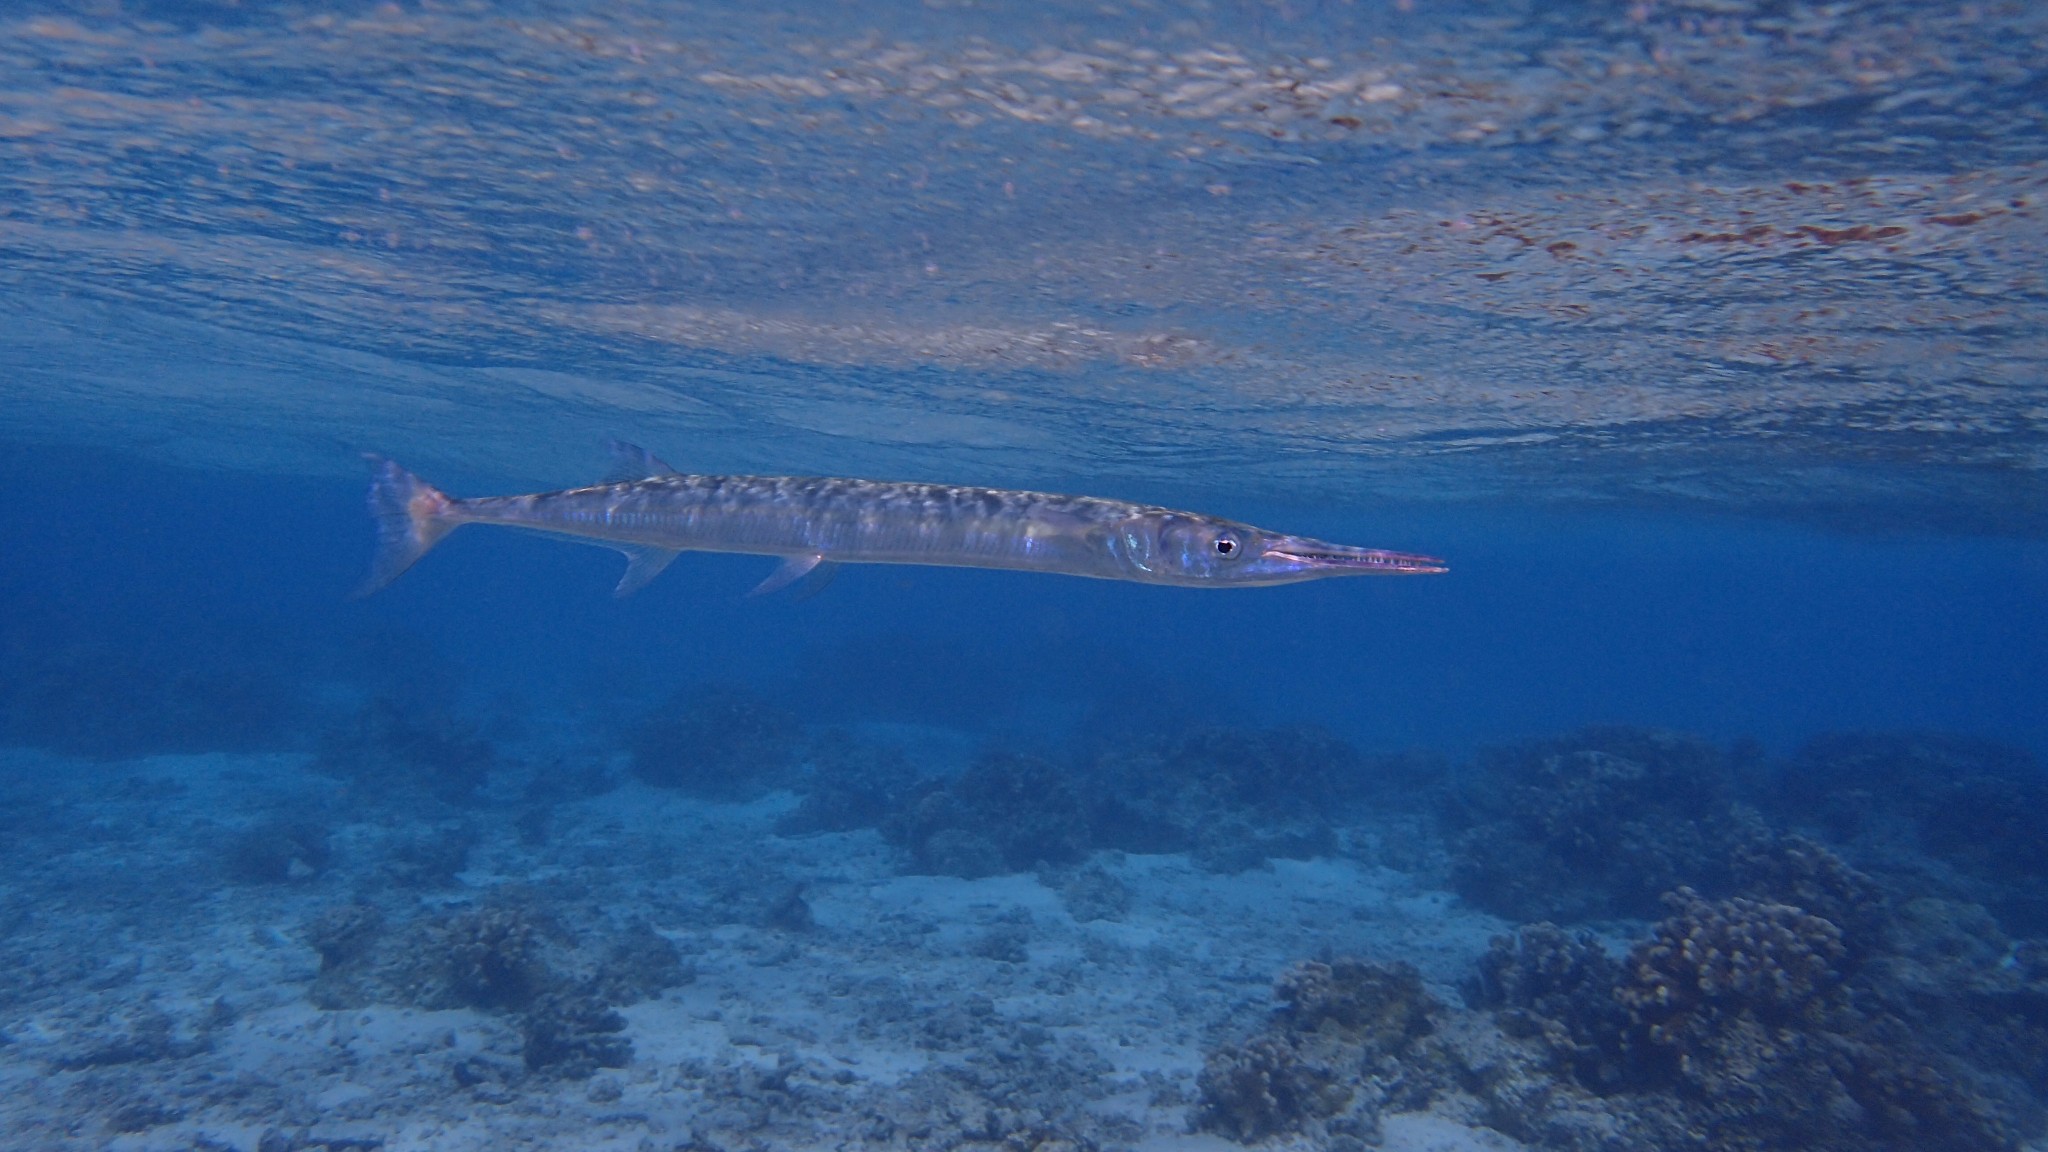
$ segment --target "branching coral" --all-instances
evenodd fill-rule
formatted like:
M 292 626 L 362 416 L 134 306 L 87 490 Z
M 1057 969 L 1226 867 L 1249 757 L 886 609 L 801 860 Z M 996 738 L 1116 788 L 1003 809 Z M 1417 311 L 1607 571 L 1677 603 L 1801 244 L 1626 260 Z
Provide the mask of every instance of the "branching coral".
M 1496 1010 L 1503 1029 L 1512 1036 L 1541 1039 L 1557 1065 L 1587 1087 L 1604 1091 L 1641 1078 L 1642 1070 L 1632 1067 L 1621 1050 L 1627 1015 L 1612 994 L 1621 968 L 1590 933 L 1569 934 L 1549 923 L 1526 926 L 1513 935 L 1495 937 L 1479 963 L 1477 975 L 1465 989 L 1469 1003 Z
M 1602 1108 L 1616 1115 L 1653 1117 L 1658 1132 L 1690 1132 L 1689 1144 L 1719 1152 L 1791 1147 L 1827 1152 L 1876 1149 L 1987 1152 L 2011 1147 L 2011 1135 L 1996 1105 L 1968 1082 L 1954 1062 L 1936 1054 L 1899 1018 L 1867 1003 L 1875 990 L 1846 984 L 1848 950 L 1835 923 L 1792 905 L 1752 899 L 1709 901 L 1684 888 L 1668 897 L 1671 914 L 1616 967 L 1588 938 L 1573 940 L 1546 924 L 1496 942 L 1481 966 L 1474 999 L 1496 1008 L 1503 1032 L 1542 1041 L 1582 1087 L 1608 1096 Z
M 1211 1053 L 1198 1080 L 1199 1102 L 1195 1115 L 1195 1126 L 1245 1143 L 1284 1133 L 1298 1132 L 1311 1121 L 1336 1115 L 1350 1100 L 1352 1091 L 1332 1069 L 1305 1061 L 1284 1036 L 1262 1035 Z
M 515 907 L 489 907 L 456 916 L 438 925 L 438 958 L 447 1000 L 455 1004 L 486 1008 L 517 1009 L 531 1002 L 549 982 L 550 971 L 542 955 L 543 937 L 541 925 L 530 913 Z
M 598 1068 L 624 1068 L 631 1060 L 633 1048 L 631 1040 L 623 1035 L 625 1019 L 598 998 L 586 994 L 550 993 L 539 996 L 521 1017 L 519 1023 L 524 1042 L 521 1055 L 528 1070 L 549 1069 L 563 1076 L 587 1077 Z
M 1889 913 L 1888 902 L 1876 880 L 1852 867 L 1832 850 L 1801 835 L 1755 838 L 1738 846 L 1732 856 L 1734 886 L 1747 896 L 1796 906 L 1837 926 L 1852 963 L 1879 945 Z
M 1197 1126 L 1244 1142 L 1295 1131 L 1375 1139 L 1382 1105 L 1421 1106 L 1432 1089 L 1405 1060 L 1431 1031 L 1438 1006 L 1428 995 L 1416 970 L 1405 965 L 1381 966 L 1352 958 L 1299 964 L 1276 980 L 1274 994 L 1279 1003 L 1265 1033 L 1210 1053 L 1198 1082 Z
M 1303 1032 L 1330 1032 L 1371 1052 L 1394 1053 L 1431 1030 L 1433 1002 L 1424 989 L 1418 972 L 1408 964 L 1382 966 L 1347 957 L 1328 962 L 1303 962 L 1282 975 L 1275 984 L 1279 1020 L 1286 1028 Z
M 1471 1001 L 1486 1007 L 1532 1008 L 1560 1015 L 1583 1006 L 1589 998 L 1608 999 L 1618 971 L 1614 961 L 1590 932 L 1570 934 L 1547 922 L 1524 927 L 1511 936 L 1496 936 L 1490 941 L 1488 953 L 1480 959 L 1478 976 L 1468 990 Z
M 1628 1011 L 1633 1025 L 1653 1044 L 1683 1050 L 1703 1033 L 1712 1033 L 1726 1014 L 1747 1013 L 1774 1025 L 1809 1017 L 1823 995 L 1841 981 L 1837 967 L 1846 955 L 1837 926 L 1793 906 L 1738 898 L 1710 903 L 1684 887 L 1667 898 L 1674 915 L 1658 924 L 1653 937 L 1632 949 L 1614 997 Z

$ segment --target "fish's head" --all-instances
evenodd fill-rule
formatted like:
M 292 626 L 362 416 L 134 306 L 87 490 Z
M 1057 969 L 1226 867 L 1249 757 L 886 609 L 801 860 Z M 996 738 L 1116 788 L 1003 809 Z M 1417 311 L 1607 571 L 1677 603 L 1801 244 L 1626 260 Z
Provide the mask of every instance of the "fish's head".
M 1334 544 L 1306 537 L 1275 533 L 1244 523 L 1186 513 L 1161 511 L 1132 517 L 1120 524 L 1111 545 L 1132 578 L 1143 582 L 1189 586 L 1238 586 L 1289 583 L 1341 575 L 1442 573 L 1448 570 L 1443 561 L 1429 556 Z

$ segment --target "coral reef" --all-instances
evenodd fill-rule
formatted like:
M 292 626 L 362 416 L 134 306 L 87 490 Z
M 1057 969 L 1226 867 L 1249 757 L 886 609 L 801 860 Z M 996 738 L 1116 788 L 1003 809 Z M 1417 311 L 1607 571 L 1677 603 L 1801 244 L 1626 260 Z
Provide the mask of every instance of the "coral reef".
M 1198 1080 L 1199 1103 L 1195 1118 L 1196 1126 L 1246 1144 L 1280 1134 L 1302 1131 L 1309 1124 L 1335 1115 L 1351 1102 L 1354 1092 L 1334 1069 L 1308 1062 L 1284 1036 L 1260 1035 L 1209 1054 Z
M 1710 744 L 1678 734 L 1630 728 L 1592 728 L 1561 737 L 1482 751 L 1473 777 L 1446 805 L 1445 822 L 1462 832 L 1451 884 L 1459 894 L 1481 908 L 1515 920 L 1568 922 L 1602 918 L 1655 915 L 1659 894 L 1684 884 L 1714 891 L 1726 888 L 1734 846 L 1754 835 L 1754 822 L 1733 806 L 1734 784 L 1729 760 Z
M 1469 1002 L 1482 1007 L 1526 1009 L 1559 1018 L 1580 1015 L 1610 999 L 1619 968 L 1591 932 L 1571 934 L 1548 922 L 1525 926 L 1511 936 L 1494 936 L 1465 990 Z
M 536 916 L 522 907 L 486 907 L 446 918 L 431 927 L 423 956 L 428 959 L 420 994 L 425 1006 L 515 1009 L 529 1005 L 548 985 L 557 982 L 543 954 L 545 928 Z
M 784 836 L 848 831 L 882 825 L 916 783 L 918 774 L 901 749 L 858 741 L 841 729 L 823 732 L 812 746 L 806 772 L 792 785 L 803 795 L 797 808 L 777 822 L 777 832 Z
M 314 1003 L 330 1009 L 384 1002 L 438 1009 L 469 1008 L 512 1018 L 522 1039 L 522 1060 L 527 1070 L 581 1078 L 600 1068 L 622 1067 L 631 1059 L 632 1044 L 614 1007 L 639 1002 L 695 978 L 672 943 L 642 922 L 632 921 L 588 947 L 553 918 L 525 904 L 505 903 L 417 918 L 401 927 L 388 927 L 383 912 L 367 904 L 340 905 L 320 913 L 303 928 L 302 937 L 321 955 L 321 968 L 309 992 Z
M 1419 1147 L 1418 1133 L 1490 1126 L 1540 1152 L 2009 1151 L 2017 1133 L 2039 1133 L 2048 1089 L 2048 945 L 2012 938 L 1982 906 L 1952 893 L 1888 888 L 1902 872 L 1863 873 L 1822 841 L 1731 816 L 1719 891 L 1677 890 L 1632 947 L 1613 936 L 1631 926 L 1527 926 L 1485 948 L 1459 1008 L 1434 1002 L 1420 972 L 1331 955 L 1285 968 L 1281 950 L 1310 955 L 1336 938 L 1406 951 L 1442 982 L 1449 948 L 1493 926 L 1470 907 L 1356 860 L 1243 875 L 1200 875 L 1179 861 L 1123 858 L 1093 839 L 1101 798 L 1149 794 L 1042 760 L 991 755 L 965 773 L 902 786 L 897 851 L 869 835 L 785 840 L 768 834 L 782 805 L 709 805 L 644 789 L 588 802 L 513 799 L 464 811 L 335 805 L 333 780 L 310 778 L 301 798 L 265 790 L 211 824 L 178 818 L 172 850 L 206 863 L 224 848 L 191 829 L 255 827 L 276 814 L 331 819 L 337 858 L 306 884 L 221 889 L 204 870 L 186 883 L 236 908 L 255 971 L 216 1007 L 163 981 L 219 928 L 178 936 L 174 952 L 50 939 L 49 896 L 72 901 L 87 885 L 8 896 L 6 1054 L 46 1070 L 18 1083 L 92 1119 L 82 1138 L 114 1139 L 120 1126 L 176 1138 L 259 1108 L 279 1147 L 379 1135 L 366 1118 L 416 1106 L 337 1094 L 318 1105 L 290 1086 L 221 1076 L 249 1051 L 293 1052 L 292 1077 L 329 1092 L 340 1081 L 402 1087 L 446 1117 L 497 1115 L 510 1133 L 630 1124 L 658 1114 L 679 1147 L 811 1146 L 830 1141 L 965 1149 L 1131 1147 L 1193 1125 L 1232 1139 L 1360 1152 L 1374 1142 Z M 169 763 L 107 770 L 114 809 L 89 811 L 102 829 L 140 827 L 133 814 L 220 810 L 216 795 L 248 793 L 246 769 L 210 778 Z M 980 886 L 889 877 L 914 852 L 914 833 L 932 859 L 949 843 L 1001 872 L 1036 869 L 1043 889 L 1014 876 Z M 1185 754 L 1200 802 L 1183 811 L 1266 820 L 1250 801 L 1211 782 L 1247 744 L 1210 739 Z M 802 781 L 836 773 L 898 789 L 903 763 L 850 739 L 829 755 L 810 745 Z M 1245 1012 L 1244 958 L 1282 968 L 1264 1019 L 1215 1039 Z M 88 818 L 52 798 L 59 777 L 30 765 L 8 794 L 58 822 Z M 1197 1071 L 1161 1070 L 1146 1030 L 1162 1020 L 1178 1045 L 1212 1035 Z M 307 999 L 328 1014 L 273 1011 L 279 969 L 308 972 Z M 117 889 L 139 874 L 100 831 L 94 883 Z M 669 1003 L 624 1008 L 694 976 L 682 951 L 702 957 L 713 986 Z M 1329 800 L 1349 847 L 1385 826 Z M 10 853 L 38 857 L 49 831 L 19 818 Z M 517 822 L 536 807 L 555 813 L 552 836 L 522 837 Z M 870 1046 L 912 1054 L 916 1072 L 864 1058 Z M 268 929 L 295 908 L 303 950 Z M 139 907 L 161 880 L 116 896 Z
M 1092 802 L 1091 831 L 1097 845 L 1137 852 L 1189 851 L 1207 869 L 1222 872 L 1242 871 L 1273 857 L 1307 858 L 1335 849 L 1334 820 L 1370 791 L 1372 778 L 1365 759 L 1346 743 L 1316 728 L 1263 729 L 1207 728 L 1154 743 L 1114 745 L 1098 753 L 1088 775 L 1106 794 Z
M 1586 1123 L 1568 1123 L 1569 1140 L 1548 1133 L 1541 1115 L 1604 1116 L 1635 1131 L 1632 1147 L 1742 1150 L 1793 1147 L 1831 1152 L 1867 1149 L 1985 1151 L 2012 1148 L 2011 1110 L 1983 1088 L 1967 1064 L 1924 1043 L 1909 1022 L 1883 1008 L 1883 989 L 1854 971 L 1837 925 L 1794 906 L 1744 898 L 1708 901 L 1683 888 L 1667 897 L 1671 914 L 1617 966 L 1588 936 L 1570 938 L 1551 925 L 1538 925 L 1494 942 L 1474 983 L 1475 1001 L 1494 1010 L 1503 1034 L 1544 1052 L 1540 1066 L 1570 1083 L 1539 1089 L 1494 1078 L 1465 1078 L 1496 1094 L 1496 1124 L 1521 1138 L 1561 1147 L 1585 1147 Z
M 210 757 L 104 766 L 85 784 L 32 759 L 7 776 L 0 852 L 30 862 L 71 840 L 71 873 L 18 868 L 23 890 L 0 894 L 5 1053 L 40 1113 L 87 1118 L 74 1143 L 136 1135 L 211 1148 L 251 1114 L 277 1148 L 378 1140 L 386 1116 L 496 1117 L 491 1139 L 567 1142 L 642 1125 L 676 1147 L 806 1147 L 837 1143 L 996 1151 L 1136 1147 L 1194 1126 L 1229 1139 L 1360 1152 L 1371 1146 L 1486 1146 L 1488 1126 L 1538 1152 L 2007 1152 L 2048 1125 L 2048 944 L 2013 936 L 1948 865 L 1901 868 L 1880 852 L 1919 841 L 1861 836 L 1845 856 L 1816 833 L 1784 834 L 1729 805 L 1699 853 L 1716 888 L 1674 889 L 1655 924 L 1527 925 L 1487 946 L 1457 1008 L 1432 1000 L 1459 948 L 1497 927 L 1423 878 L 1386 872 L 1373 782 L 1315 781 L 1346 750 L 1293 733 L 1202 733 L 1097 748 L 1098 775 L 1019 754 L 989 754 L 958 775 L 920 779 L 907 756 L 846 734 L 798 741 L 785 782 L 815 803 L 799 821 L 780 802 L 734 807 L 647 789 L 589 799 L 499 780 L 475 807 L 451 812 L 422 788 L 380 793 L 309 775 L 296 793 L 277 786 L 296 758 L 221 767 Z M 1635 795 L 1652 752 L 1618 739 L 1562 754 L 1552 818 L 1603 834 L 1634 819 L 1645 837 L 1671 814 Z M 1147 822 L 1211 869 L 1232 851 L 1257 860 L 1279 834 L 1334 830 L 1352 858 L 1241 875 L 1201 874 L 1182 861 L 1127 858 L 1106 843 L 1116 813 Z M 101 900 L 116 924 L 187 890 L 220 915 L 189 929 L 190 900 L 161 915 L 166 944 L 64 930 L 52 909 Z M 256 884 L 221 889 L 215 868 L 247 828 Z M 1246 1026 L 1245 965 L 1273 965 L 1271 1012 Z M 1340 939 L 1408 954 L 1427 972 L 1322 952 Z M 903 865 L 977 874 L 1036 872 L 975 885 L 890 876 Z M 277 1011 L 276 972 L 304 972 L 311 1011 Z M 181 974 L 223 938 L 245 950 L 180 986 Z M 1200 1069 L 1177 1072 L 1158 1053 L 1210 1036 Z M 685 951 L 711 973 L 697 994 L 626 1010 L 696 976 Z M 292 1060 L 289 1073 L 233 1074 L 252 1053 Z M 776 837 L 849 828 L 879 818 L 886 835 Z M 1427 837 L 1429 813 L 1411 804 L 1392 819 Z M 1317 812 L 1266 791 L 1297 786 L 1321 797 Z M 145 856 L 127 846 L 153 828 L 160 842 Z
M 991 752 L 953 779 L 925 781 L 910 792 L 903 808 L 882 826 L 884 837 L 907 851 L 914 871 L 971 878 L 1077 863 L 1089 848 L 1086 812 L 1066 773 L 1045 761 L 1012 753 Z
M 172 752 L 275 750 L 298 746 L 305 714 L 300 667 L 268 637 L 261 642 L 199 628 L 187 636 L 167 640 L 155 629 L 117 641 L 80 640 L 69 628 L 63 634 L 28 643 L 19 636 L 0 653 L 0 743 L 38 747 L 107 759 Z
M 2037 1130 L 2045 1119 L 2041 1097 L 2048 1086 L 2048 947 L 2037 941 L 2010 940 L 1983 906 L 1932 897 L 1921 897 L 1902 903 L 1893 913 L 1887 934 L 1888 950 L 1870 959 L 1854 989 L 1866 1005 L 1902 1019 L 1919 1042 L 1938 1051 L 1959 1054 L 1988 1075 L 1979 1078 L 1979 1088 L 1999 1099 L 2005 1112 Z
M 1814 1022 L 1823 996 L 1841 982 L 1840 964 L 1846 955 L 1839 927 L 1793 906 L 1739 898 L 1709 902 L 1683 887 L 1666 898 L 1673 914 L 1658 924 L 1652 937 L 1632 949 L 1613 995 L 1628 1013 L 1632 1028 L 1657 1049 L 1667 1050 L 1674 1065 L 1684 1065 L 1697 1045 L 1726 1032 L 1732 1017 L 1750 1017 L 1768 1027 Z
M 1304 815 L 1343 804 L 1365 793 L 1364 759 L 1346 742 L 1321 729 L 1305 726 L 1269 729 L 1211 728 L 1191 733 L 1167 746 L 1160 756 L 1162 774 L 1152 782 L 1191 785 L 1212 802 L 1269 813 Z
M 1613 994 L 1621 968 L 1590 933 L 1569 934 L 1552 924 L 1527 925 L 1511 936 L 1495 936 L 1464 991 L 1470 1005 L 1496 1010 L 1499 1026 L 1510 1036 L 1542 1043 L 1554 1070 L 1596 1091 L 1610 1091 L 1643 1079 L 1644 1072 L 1630 1060 L 1624 1043 L 1628 1016 Z
M 1349 745 L 1314 730 L 1206 730 L 1167 740 L 1163 746 L 1120 746 L 1100 751 L 1087 771 L 1072 774 L 1039 757 L 990 751 L 959 777 L 901 783 L 902 776 L 871 773 L 862 815 L 880 798 L 895 792 L 895 811 L 880 824 L 888 839 L 908 851 L 915 870 L 967 877 L 1074 863 L 1095 849 L 1156 853 L 1188 853 L 1209 871 L 1242 871 L 1274 857 L 1311 857 L 1336 850 L 1334 818 L 1363 789 L 1361 759 Z
M 102 1068 L 186 1059 L 210 1046 L 212 1030 L 226 1021 L 217 1012 L 197 1021 L 176 1019 L 151 997 L 128 1003 L 83 1020 L 50 1057 L 52 1067 L 68 1070 Z
M 1852 963 L 1882 945 L 1890 914 L 1890 900 L 1876 880 L 1853 867 L 1826 846 L 1800 835 L 1755 836 L 1737 845 L 1731 856 L 1732 884 L 1738 892 L 1749 897 L 1796 906 L 1836 925 Z
M 455 823 L 418 834 L 400 834 L 387 840 L 380 868 L 393 886 L 403 889 L 432 889 L 454 886 L 468 863 L 478 839 L 477 830 L 465 823 Z
M 1436 1077 L 1420 1042 L 1432 1033 L 1440 1006 L 1428 995 L 1416 970 L 1406 965 L 1383 966 L 1349 958 L 1299 964 L 1277 979 L 1273 992 L 1279 1003 L 1263 1033 L 1209 1053 L 1197 1082 L 1196 1127 L 1246 1142 L 1297 1132 L 1353 1146 L 1377 1141 L 1382 1110 L 1421 1106 L 1437 1090 Z
M 1380 966 L 1348 957 L 1327 962 L 1306 961 L 1279 977 L 1273 993 L 1280 1003 L 1275 1016 L 1284 1029 L 1302 1033 L 1334 1033 L 1368 1050 L 1389 1053 L 1399 1051 L 1431 1031 L 1435 1004 L 1425 991 L 1417 971 L 1409 965 Z
M 1987 741 L 1928 733 L 1854 733 L 1821 737 L 1806 744 L 1782 771 L 1770 802 L 1788 823 L 1813 827 L 1837 842 L 1854 847 L 1865 866 L 1901 877 L 1899 882 L 1918 891 L 1966 899 L 1990 907 L 2009 931 L 2025 934 L 2048 932 L 2048 776 L 2026 751 Z
M 1093 749 L 1086 771 L 1067 772 L 1048 760 L 1008 751 L 990 751 L 956 778 L 922 778 L 899 752 L 828 732 L 812 748 L 808 771 L 791 782 L 804 795 L 800 805 L 777 824 L 783 834 L 841 831 L 872 825 L 909 854 L 914 870 L 972 878 L 1042 866 L 1067 867 L 1095 848 L 1153 853 L 1185 851 L 1209 871 L 1239 872 L 1275 857 L 1307 858 L 1336 851 L 1336 821 L 1386 784 L 1369 760 L 1338 739 L 1313 728 L 1242 730 L 1214 728 L 1159 737 L 1150 742 L 1105 743 Z
M 552 992 L 537 996 L 520 1017 L 519 1025 L 523 1040 L 522 1059 L 529 1070 L 549 1069 L 561 1075 L 578 1078 L 589 1077 L 597 1068 L 621 1068 L 632 1060 L 632 1042 L 621 1034 L 625 1028 L 625 1019 L 597 996 L 568 992 Z
M 444 708 L 410 703 L 394 697 L 380 696 L 367 703 L 348 719 L 321 734 L 314 764 L 316 770 L 347 780 L 373 795 L 423 793 L 441 802 L 454 805 L 470 805 L 498 762 L 496 747 L 474 725 L 459 719 Z
M 229 838 L 224 847 L 224 866 L 228 876 L 237 882 L 255 884 L 275 884 L 312 878 L 328 868 L 332 857 L 328 830 L 320 824 L 306 820 L 273 818 L 243 830 Z
M 1004 963 L 1023 964 L 1030 960 L 1029 947 L 1032 935 L 1031 924 L 1027 915 L 1022 919 L 1007 919 L 993 924 L 970 944 L 968 952 L 978 957 Z
M 790 783 L 801 735 L 796 716 L 749 691 L 734 686 L 682 691 L 644 721 L 629 741 L 633 772 L 647 782 L 709 800 L 746 801 Z
M 329 973 L 349 967 L 366 958 L 385 927 L 385 914 L 373 904 L 354 903 L 326 909 L 305 926 L 303 933 L 307 943 L 321 956 L 321 972 Z
M 666 989 L 687 984 L 695 978 L 696 971 L 684 962 L 677 946 L 642 920 L 630 921 L 610 938 L 587 985 L 590 992 L 609 1004 L 626 1005 L 657 997 Z
M 1099 864 L 1092 863 L 1077 870 L 1054 874 L 1044 878 L 1059 895 L 1063 906 L 1076 921 L 1083 922 L 1098 920 L 1114 921 L 1123 919 L 1133 906 L 1133 896 L 1129 888 Z
M 799 933 L 811 931 L 815 926 L 815 919 L 810 904 L 804 897 L 804 886 L 799 883 L 789 885 L 780 895 L 769 902 L 761 918 L 762 926 L 785 932 Z

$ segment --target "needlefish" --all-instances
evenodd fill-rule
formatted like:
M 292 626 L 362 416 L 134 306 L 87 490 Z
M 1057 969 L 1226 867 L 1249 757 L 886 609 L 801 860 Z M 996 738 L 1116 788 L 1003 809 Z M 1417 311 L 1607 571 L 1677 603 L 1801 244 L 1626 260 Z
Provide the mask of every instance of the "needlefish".
M 1110 499 L 1000 489 L 833 478 L 692 475 L 680 473 L 636 445 L 613 442 L 614 472 L 598 485 L 536 494 L 462 499 L 448 496 L 389 459 L 370 454 L 374 474 L 367 500 L 378 531 L 373 563 L 357 594 L 368 595 L 398 577 L 452 530 L 467 524 L 503 525 L 593 543 L 623 552 L 628 565 L 614 592 L 622 597 L 647 584 L 684 551 L 746 553 L 780 558 L 781 564 L 752 591 L 756 596 L 803 582 L 805 592 L 818 591 L 840 564 L 905 564 L 1017 570 L 1186 587 L 1231 587 L 1283 584 L 1334 576 L 1443 573 L 1445 562 L 1429 556 L 1328 543 L 1207 515 Z

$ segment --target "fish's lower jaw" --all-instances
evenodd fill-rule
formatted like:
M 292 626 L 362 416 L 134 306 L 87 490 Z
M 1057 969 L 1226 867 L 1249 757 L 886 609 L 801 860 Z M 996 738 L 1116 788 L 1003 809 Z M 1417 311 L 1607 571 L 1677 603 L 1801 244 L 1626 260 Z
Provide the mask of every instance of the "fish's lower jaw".
M 1404 554 L 1388 554 L 1382 557 L 1374 557 L 1374 566 L 1369 570 L 1394 575 L 1415 575 L 1444 574 L 1449 572 L 1447 564 L 1442 560 L 1432 557 Z
M 1292 551 L 1275 549 L 1265 553 L 1266 559 L 1296 567 L 1299 579 L 1346 575 L 1422 575 L 1448 573 L 1448 565 L 1438 558 L 1413 554 L 1377 551 L 1331 552 L 1308 550 Z

